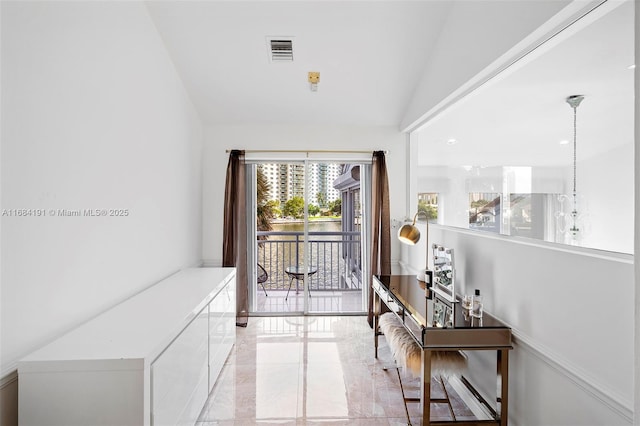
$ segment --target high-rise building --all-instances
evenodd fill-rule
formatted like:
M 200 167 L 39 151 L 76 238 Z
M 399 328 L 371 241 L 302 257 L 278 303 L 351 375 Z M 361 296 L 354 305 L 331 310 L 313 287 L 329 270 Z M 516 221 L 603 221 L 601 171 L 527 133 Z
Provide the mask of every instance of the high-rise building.
M 268 198 L 272 200 L 278 200 L 282 204 L 295 196 L 304 197 L 305 175 L 305 170 L 304 165 L 300 164 L 272 163 L 263 163 L 258 165 L 258 167 L 264 175 L 270 186 Z M 308 190 L 308 203 L 317 205 L 321 207 L 326 207 L 328 203 L 340 198 L 340 192 L 333 187 L 333 182 L 341 173 L 342 165 L 334 163 L 309 163 Z

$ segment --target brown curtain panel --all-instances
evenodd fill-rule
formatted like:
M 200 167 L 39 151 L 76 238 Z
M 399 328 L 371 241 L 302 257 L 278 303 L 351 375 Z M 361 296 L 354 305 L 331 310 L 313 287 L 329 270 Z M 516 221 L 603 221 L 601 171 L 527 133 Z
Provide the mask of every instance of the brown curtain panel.
M 244 151 L 234 150 L 230 153 L 226 176 L 224 211 L 223 252 L 223 267 L 236 267 L 236 302 L 237 308 L 236 325 L 246 327 L 248 320 L 248 302 L 249 290 L 247 268 L 247 230 L 246 207 L 246 175 Z
M 385 155 L 383 151 L 377 151 L 373 152 L 372 173 L 371 222 L 372 227 L 371 234 L 371 275 L 387 275 L 391 274 L 391 265 L 390 246 L 391 242 L 388 179 Z M 369 295 L 368 300 L 368 321 L 370 326 L 373 327 L 373 290 L 371 287 L 372 277 L 370 277 Z

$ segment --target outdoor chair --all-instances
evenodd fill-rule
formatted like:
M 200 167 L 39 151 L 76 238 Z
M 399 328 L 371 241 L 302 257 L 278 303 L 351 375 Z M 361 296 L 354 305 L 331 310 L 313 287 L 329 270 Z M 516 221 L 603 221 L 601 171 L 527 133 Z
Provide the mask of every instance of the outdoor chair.
M 268 279 L 268 274 L 264 267 L 258 263 L 257 266 L 257 283 L 259 283 L 262 287 L 266 297 L 267 295 L 268 297 L 264 284 Z

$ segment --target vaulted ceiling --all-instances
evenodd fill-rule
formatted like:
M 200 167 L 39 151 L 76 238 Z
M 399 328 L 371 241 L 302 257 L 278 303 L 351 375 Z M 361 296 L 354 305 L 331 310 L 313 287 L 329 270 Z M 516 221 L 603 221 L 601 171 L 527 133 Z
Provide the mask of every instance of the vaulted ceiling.
M 566 101 L 567 96 L 584 95 L 584 100 L 577 109 L 577 153 L 578 161 L 597 157 L 625 145 L 633 144 L 634 114 L 634 2 L 629 1 L 610 1 L 607 6 L 598 8 L 539 48 L 517 64 L 465 99 L 419 132 L 420 165 L 538 166 L 561 166 L 572 162 L 573 135 L 573 111 Z M 631 166 L 632 158 L 619 158 L 620 163 Z
M 286 124 L 399 126 L 429 66 L 446 51 L 457 57 L 481 46 L 474 45 L 474 32 L 458 22 L 459 37 L 451 37 L 451 15 L 455 11 L 483 24 L 503 22 L 495 18 L 495 10 L 513 3 L 487 2 L 497 8 L 482 7 L 482 2 L 439 0 L 409 1 L 314 1 L 306 0 L 272 1 L 268 0 L 236 1 L 203 0 L 199 1 L 148 1 L 147 8 L 204 123 L 209 124 Z M 627 87 L 634 73 L 626 69 L 633 61 L 632 0 L 627 0 L 625 5 L 595 25 L 587 26 L 546 53 L 514 73 L 457 106 L 438 121 L 431 123 L 420 139 L 420 164 L 523 164 L 554 165 L 566 163 L 568 147 L 558 152 L 558 140 L 571 138 L 571 111 L 563 100 L 574 93 L 588 96 L 580 110 L 581 132 L 592 137 L 582 137 L 581 155 L 593 156 L 628 140 L 630 136 L 611 129 L 629 130 L 633 96 Z M 284 37 L 293 39 L 293 61 L 274 62 L 269 59 L 269 37 Z M 307 80 L 307 72 L 320 72 L 317 92 L 312 91 Z M 445 144 L 451 137 L 461 142 L 453 147 Z M 512 153 L 523 153 L 522 157 L 514 159 Z M 624 3 L 620 0 L 609 0 L 610 4 Z
M 398 125 L 417 85 L 450 9 L 451 1 L 252 1 L 153 1 L 147 3 L 148 9 L 191 96 L 206 123 L 282 123 L 374 125 Z M 269 59 L 267 38 L 271 36 L 293 37 L 293 61 L 273 63 Z M 307 79 L 308 72 L 321 72 L 317 93 L 311 91 Z

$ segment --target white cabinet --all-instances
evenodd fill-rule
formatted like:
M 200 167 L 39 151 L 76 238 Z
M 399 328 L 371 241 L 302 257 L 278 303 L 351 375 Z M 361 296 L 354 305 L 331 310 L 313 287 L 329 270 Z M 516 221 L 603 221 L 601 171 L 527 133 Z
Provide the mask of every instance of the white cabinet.
M 196 420 L 235 341 L 235 268 L 190 268 L 182 271 L 138 294 L 23 359 L 18 364 L 19 386 L 19 424 L 24 425 L 121 425 L 193 425 Z
M 208 392 L 208 338 L 207 308 L 177 337 L 177 338 L 151 366 L 152 402 L 152 425 L 181 425 L 194 424 L 207 398 Z
M 208 390 L 211 391 L 220 372 L 232 347 L 235 343 L 235 316 L 236 312 L 235 307 L 236 300 L 235 295 L 235 287 L 228 287 L 218 295 L 214 301 L 210 304 L 209 325 L 209 373 Z

